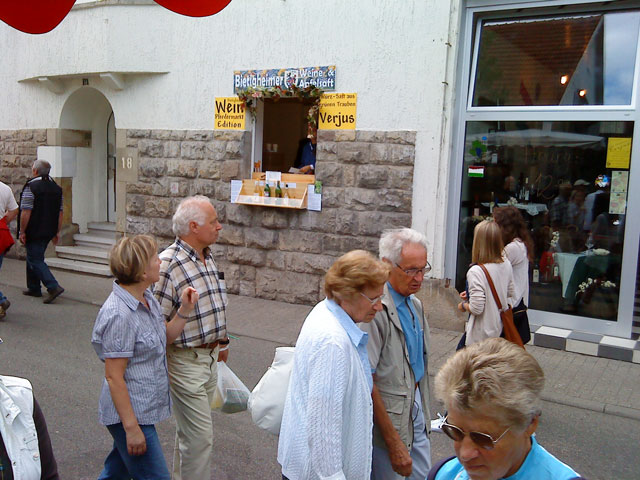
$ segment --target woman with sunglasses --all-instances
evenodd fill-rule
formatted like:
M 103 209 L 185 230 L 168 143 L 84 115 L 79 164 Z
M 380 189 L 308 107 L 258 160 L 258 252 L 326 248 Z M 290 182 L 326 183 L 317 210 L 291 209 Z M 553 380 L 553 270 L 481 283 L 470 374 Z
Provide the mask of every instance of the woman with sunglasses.
M 383 287 L 389 276 L 390 266 L 362 250 L 354 250 L 340 257 L 330 268 L 325 277 L 324 288 L 327 298 L 315 306 L 306 318 L 296 343 L 293 367 L 283 413 L 278 449 L 278 461 L 282 467 L 283 480 L 318 480 L 322 478 L 358 480 L 369 480 L 371 472 L 373 416 L 372 393 L 373 381 L 366 348 L 368 335 L 361 331 L 356 324 L 371 321 L 382 306 Z
M 496 480 L 501 479 L 536 480 L 567 480 L 580 478 L 574 470 L 556 458 L 539 445 L 534 434 L 538 425 L 544 379 L 543 371 L 534 357 L 520 347 L 504 339 L 491 338 L 475 344 L 459 351 L 445 363 L 435 378 L 436 394 L 444 403 L 448 413 L 441 430 L 453 440 L 456 456 L 436 464 L 429 474 L 428 480 Z

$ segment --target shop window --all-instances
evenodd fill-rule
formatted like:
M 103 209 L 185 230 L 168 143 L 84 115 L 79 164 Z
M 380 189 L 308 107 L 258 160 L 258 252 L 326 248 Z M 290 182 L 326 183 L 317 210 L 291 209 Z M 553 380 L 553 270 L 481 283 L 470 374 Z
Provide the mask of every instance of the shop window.
M 308 117 L 310 108 L 314 105 L 314 99 L 286 98 L 272 99 L 266 98 L 264 104 L 262 154 L 262 171 L 273 171 L 288 172 L 293 168 L 300 169 L 301 162 L 309 163 L 312 155 L 315 165 L 315 128 L 309 126 Z
M 495 206 L 513 205 L 520 210 L 528 225 L 534 241 L 534 258 L 530 271 L 530 309 L 616 321 L 617 317 L 626 213 L 627 187 L 631 165 L 630 153 L 634 122 L 610 121 L 516 121 L 471 121 L 466 123 L 464 150 L 456 287 L 461 292 L 465 287 L 465 275 L 471 261 L 471 252 L 474 226 L 490 215 Z M 623 146 L 621 155 L 611 149 L 612 145 Z
M 471 106 L 476 107 L 515 106 L 604 105 L 631 105 L 640 18 L 640 11 L 502 20 L 486 20 L 481 23 Z

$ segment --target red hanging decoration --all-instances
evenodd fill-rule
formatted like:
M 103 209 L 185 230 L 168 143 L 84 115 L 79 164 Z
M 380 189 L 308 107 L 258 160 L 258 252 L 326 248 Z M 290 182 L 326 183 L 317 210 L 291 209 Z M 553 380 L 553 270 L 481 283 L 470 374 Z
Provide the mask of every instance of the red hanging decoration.
M 224 9 L 232 0 L 153 0 L 157 3 L 172 11 L 186 16 L 197 17 L 202 17 L 214 15 Z
M 7 1 L 0 1 L 0 19 L 12 27 L 23 32 L 33 34 L 41 34 L 46 33 L 54 29 L 66 16 L 75 3 L 75 0 L 11 0 Z

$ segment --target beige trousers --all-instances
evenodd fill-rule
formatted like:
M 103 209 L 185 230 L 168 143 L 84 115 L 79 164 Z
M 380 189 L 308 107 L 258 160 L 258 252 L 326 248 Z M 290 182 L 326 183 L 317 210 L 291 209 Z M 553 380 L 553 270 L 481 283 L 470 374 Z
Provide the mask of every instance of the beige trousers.
M 173 412 L 177 425 L 174 453 L 172 480 L 210 480 L 213 439 L 213 425 L 210 408 L 217 382 L 217 362 L 219 346 L 213 350 L 196 348 L 179 348 L 169 345 L 167 351 L 170 391 L 173 402 Z

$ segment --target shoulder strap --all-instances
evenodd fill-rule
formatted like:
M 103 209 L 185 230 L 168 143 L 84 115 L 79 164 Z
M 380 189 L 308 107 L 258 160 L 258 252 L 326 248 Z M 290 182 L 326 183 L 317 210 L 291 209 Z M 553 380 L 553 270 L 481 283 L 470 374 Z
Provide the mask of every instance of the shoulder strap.
M 443 465 L 448 462 L 454 458 L 456 458 L 455 456 L 451 456 L 449 457 L 441 460 L 434 465 L 429 472 L 427 478 L 427 480 L 435 480 L 437 474 Z
M 500 312 L 501 310 L 502 312 L 502 306 L 498 295 L 491 277 L 488 271 L 484 265 L 482 264 L 478 264 L 483 271 L 487 279 L 494 298 Z

